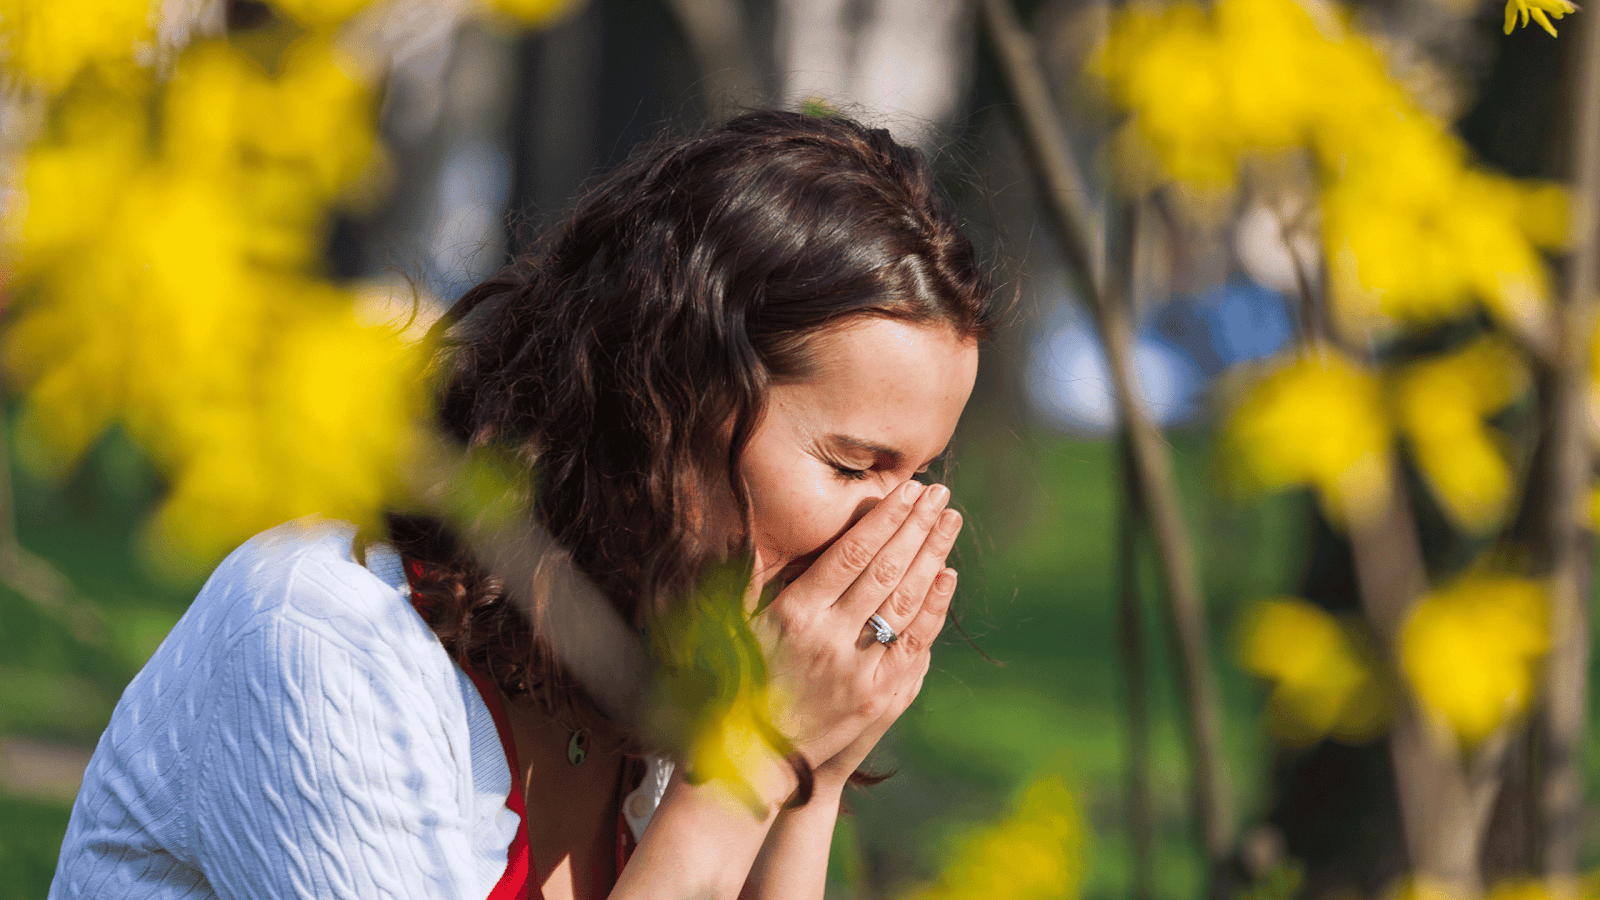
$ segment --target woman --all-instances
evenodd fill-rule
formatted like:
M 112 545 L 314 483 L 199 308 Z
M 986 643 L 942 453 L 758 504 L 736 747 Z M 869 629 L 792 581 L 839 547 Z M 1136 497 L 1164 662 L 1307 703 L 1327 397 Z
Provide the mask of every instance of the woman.
M 990 285 L 919 154 L 847 119 L 761 111 L 705 135 L 648 148 L 596 186 L 539 251 L 466 295 L 446 317 L 441 424 L 469 450 L 515 454 L 535 484 L 533 517 L 633 634 L 659 632 L 715 565 L 749 564 L 748 612 L 770 675 L 773 720 L 793 754 L 767 753 L 746 772 L 755 806 L 731 803 L 723 781 L 694 782 L 650 750 L 641 729 L 596 698 L 550 625 L 533 624 L 467 542 L 434 518 L 391 516 L 390 542 L 361 546 L 348 526 L 300 524 L 259 535 L 226 560 L 119 704 L 76 803 L 51 897 L 243 896 L 708 897 L 819 898 L 841 790 L 917 692 L 956 584 L 944 562 L 961 524 L 943 487 L 913 480 L 943 452 L 974 383 L 978 342 L 991 329 Z

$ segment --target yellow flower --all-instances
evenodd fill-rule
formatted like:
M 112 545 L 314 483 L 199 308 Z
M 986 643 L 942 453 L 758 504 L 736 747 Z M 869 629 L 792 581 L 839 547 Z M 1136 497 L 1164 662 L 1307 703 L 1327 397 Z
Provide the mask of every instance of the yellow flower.
M 47 140 L 28 150 L 20 179 L 27 198 L 9 213 L 7 237 L 15 261 L 17 309 L 3 337 L 7 373 L 27 391 L 18 436 L 22 457 L 45 471 L 64 472 L 105 427 L 119 422 L 162 466 L 172 487 L 150 537 L 169 563 L 201 564 L 261 528 L 314 512 L 368 523 L 399 492 L 398 475 L 423 407 L 422 348 L 406 348 L 393 332 L 357 325 L 350 297 L 310 277 L 323 241 L 324 203 L 363 167 L 375 143 L 373 113 L 363 86 L 344 72 L 325 45 L 306 44 L 276 80 L 226 45 L 202 42 L 179 59 L 176 78 L 160 92 L 82 80 L 62 99 Z
M 1241 663 L 1251 672 L 1274 683 L 1268 706 L 1274 733 L 1288 745 L 1307 745 L 1328 736 L 1353 744 L 1373 739 L 1386 724 L 1390 707 L 1382 686 L 1375 674 L 1369 653 L 1364 652 L 1348 627 L 1319 606 L 1294 598 L 1281 598 L 1260 603 L 1246 618 L 1241 646 Z
M 1430 593 L 1413 608 L 1402 628 L 1400 643 L 1401 665 L 1420 703 L 1467 745 L 1475 745 L 1495 731 L 1503 722 L 1529 708 L 1536 685 L 1537 664 L 1548 647 L 1547 600 L 1544 586 L 1539 582 L 1505 576 L 1471 575 L 1446 588 Z
M 1556 29 L 1550 21 L 1550 16 L 1559 19 L 1569 13 L 1576 12 L 1579 8 L 1568 0 L 1508 0 L 1505 11 L 1504 33 L 1510 34 L 1518 24 L 1526 26 L 1531 18 L 1553 37 L 1557 35 Z
M 1498 411 L 1527 390 L 1528 376 L 1516 351 L 1500 338 L 1484 338 L 1443 358 L 1415 363 L 1404 368 L 1395 378 L 1395 409 L 1420 469 L 1445 511 L 1459 524 L 1471 531 L 1482 531 L 1499 523 L 1513 491 L 1513 477 L 1503 453 L 1482 419 Z
M 1005 819 L 962 836 L 957 842 L 936 882 L 908 894 L 910 900 L 1069 900 L 1079 896 L 1084 871 L 1083 858 L 1086 831 L 1076 799 L 1061 774 L 1047 773 L 1037 777 L 1025 786 Z
M 748 567 L 730 563 L 712 569 L 688 599 L 649 626 L 649 645 L 656 669 L 647 717 L 658 741 L 686 762 L 686 776 L 696 783 L 716 780 L 759 815 L 762 807 L 749 778 L 761 766 L 788 755 L 793 747 L 771 722 L 766 663 L 745 611 L 745 593 L 750 575 Z
M 137 52 L 154 50 L 155 28 L 161 5 L 155 0 L 0 0 L 0 66 L 11 79 L 18 78 L 55 95 L 66 88 L 79 71 L 92 64 L 132 62 Z
M 1227 421 L 1224 440 L 1225 456 L 1236 477 L 1248 488 L 1273 489 L 1302 484 L 1314 487 L 1326 511 L 1334 517 L 1367 515 L 1374 511 L 1389 483 L 1389 456 L 1392 434 L 1377 378 L 1330 350 L 1318 350 L 1277 366 L 1250 388 Z
M 1468 167 L 1465 147 L 1436 121 L 1412 115 L 1368 130 L 1370 138 L 1381 138 L 1381 147 L 1352 142 L 1339 170 L 1324 189 L 1322 198 L 1324 239 L 1335 309 L 1344 325 L 1363 329 L 1382 317 L 1407 323 L 1431 324 L 1455 318 L 1478 303 L 1515 331 L 1536 330 L 1549 314 L 1549 285 L 1539 248 L 1557 247 L 1565 238 L 1564 196 L 1543 184 L 1525 185 Z

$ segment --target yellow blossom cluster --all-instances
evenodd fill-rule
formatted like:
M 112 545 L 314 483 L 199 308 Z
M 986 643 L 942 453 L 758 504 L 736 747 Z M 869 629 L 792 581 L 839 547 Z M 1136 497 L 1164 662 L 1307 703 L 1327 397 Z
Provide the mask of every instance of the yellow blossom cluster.
M 1224 431 L 1224 458 L 1229 459 L 1233 476 L 1246 488 L 1270 490 L 1301 484 L 1312 486 L 1329 516 L 1342 521 L 1347 515 L 1362 519 L 1376 512 L 1390 483 L 1390 451 L 1393 435 L 1379 378 L 1330 349 L 1319 349 L 1281 362 L 1254 383 L 1235 407 Z
M 153 54 L 156 40 L 155 24 L 162 5 L 160 0 L 82 0 L 73 3 L 60 0 L 0 0 L 0 67 L 11 77 L 54 94 L 64 89 L 78 72 L 95 63 L 131 63 L 140 55 Z
M 8 315 L 0 342 L 7 379 L 26 394 L 18 436 L 21 456 L 43 472 L 65 472 L 106 427 L 121 426 L 161 465 L 171 488 L 150 536 L 172 564 L 203 563 L 261 528 L 314 512 L 366 523 L 403 493 L 400 474 L 417 442 L 426 401 L 420 376 L 427 348 L 408 346 L 392 331 L 359 323 L 351 293 L 321 276 L 329 208 L 369 198 L 379 166 L 374 77 L 341 52 L 342 23 L 371 6 L 372 0 L 272 0 L 272 6 L 307 30 L 275 59 L 259 59 L 224 41 L 198 41 L 156 67 L 156 42 L 179 40 L 193 24 L 166 20 L 198 11 L 154 0 L 0 0 L 0 80 L 47 99 L 49 120 L 15 165 L 15 190 L 3 224 Z M 540 23 L 572 6 L 560 0 L 491 0 L 475 7 Z M 465 1 L 449 14 L 473 10 Z
M 1486 336 L 1446 354 L 1404 366 L 1387 379 L 1324 347 L 1278 361 L 1244 391 L 1224 428 L 1225 456 L 1236 478 L 1247 488 L 1271 490 L 1301 484 L 1313 487 L 1326 512 L 1335 520 L 1376 514 L 1391 483 L 1390 461 L 1395 436 L 1404 435 L 1416 464 L 1444 510 L 1467 532 L 1481 533 L 1502 522 L 1515 486 L 1506 453 L 1484 420 L 1527 392 L 1529 378 L 1518 353 L 1502 339 Z
M 53 96 L 64 90 L 78 73 L 96 64 L 151 63 L 157 50 L 158 28 L 164 17 L 178 14 L 183 5 L 151 0 L 0 0 L 0 70 L 8 80 L 38 88 Z M 321 28 L 340 25 L 374 4 L 374 0 L 270 0 L 271 6 L 306 27 Z M 541 26 L 579 6 L 578 0 L 481 0 L 482 9 L 528 26 Z M 195 14 L 200 4 L 189 4 L 188 14 Z M 455 4 L 470 7 L 476 0 Z
M 1503 339 L 1486 337 L 1450 354 L 1404 366 L 1393 378 L 1394 410 L 1410 445 L 1413 457 L 1436 498 L 1456 522 L 1473 532 L 1485 531 L 1502 521 L 1514 491 L 1513 477 L 1505 451 L 1483 420 L 1526 393 L 1530 379 L 1519 354 Z
M 1346 743 L 1361 743 L 1375 738 L 1387 724 L 1390 710 L 1389 697 L 1377 674 L 1372 654 L 1350 623 L 1337 619 L 1323 608 L 1292 597 L 1261 602 L 1246 616 L 1240 643 L 1240 659 L 1247 670 L 1273 684 L 1268 706 L 1273 733 L 1287 745 L 1305 746 L 1330 736 Z
M 794 751 L 792 746 L 773 724 L 765 659 L 749 623 L 745 606 L 750 568 L 730 563 L 712 568 L 686 602 L 669 611 L 649 628 L 649 650 L 656 669 L 647 706 L 648 724 L 660 746 L 671 748 L 686 764 L 686 777 L 697 783 L 718 779 L 729 792 L 760 815 L 762 806 L 749 777 Z
M 1548 615 L 1546 590 L 1540 582 L 1499 575 L 1473 574 L 1427 595 L 1412 608 L 1403 627 L 1400 642 L 1400 664 L 1420 704 L 1468 746 L 1482 741 L 1509 719 L 1522 713 L 1532 701 L 1537 682 L 1538 665 L 1548 647 Z
M 348 294 L 316 278 L 325 206 L 360 178 L 375 147 L 371 96 L 323 37 L 312 37 L 294 49 L 277 78 L 223 43 L 197 43 L 180 58 L 170 84 L 161 85 L 131 69 L 91 73 L 61 97 L 47 136 L 29 149 L 22 171 L 23 200 L 5 223 L 19 310 L 3 336 L 7 375 L 27 391 L 20 436 L 25 454 L 43 469 L 64 469 L 113 422 L 125 427 L 161 463 L 172 484 L 155 536 L 182 558 L 204 560 L 263 527 L 313 512 L 368 522 L 394 493 L 409 430 L 423 407 L 419 350 L 402 345 L 395 334 L 358 324 Z
M 1544 318 L 1548 287 L 1540 251 L 1563 245 L 1567 218 L 1562 191 L 1548 185 L 1520 183 L 1473 166 L 1465 147 L 1438 120 L 1421 110 L 1389 75 L 1380 52 L 1341 16 L 1331 12 L 1315 17 L 1296 0 L 1220 0 L 1208 7 L 1183 1 L 1156 9 L 1135 6 L 1117 18 L 1095 65 L 1113 99 L 1134 113 L 1130 132 L 1117 145 L 1125 151 L 1147 148 L 1171 178 L 1209 190 L 1231 185 L 1241 163 L 1256 157 L 1307 152 L 1315 163 L 1321 191 L 1322 232 L 1334 310 L 1342 327 L 1365 330 L 1385 320 L 1429 324 L 1458 317 L 1478 303 L 1515 330 L 1535 330 Z
M 1578 7 L 1567 0 L 1508 0 L 1505 9 L 1504 33 L 1509 34 L 1519 25 L 1526 26 L 1531 20 L 1536 22 L 1553 37 L 1558 36 L 1550 18 L 1561 19 L 1564 15 L 1578 11 Z
M 1024 786 L 1010 813 L 1001 821 L 963 836 L 946 857 L 947 863 L 935 882 L 909 893 L 909 900 L 1067 900 L 1079 896 L 1082 881 L 1086 830 L 1074 794 L 1060 773 L 1044 773 Z

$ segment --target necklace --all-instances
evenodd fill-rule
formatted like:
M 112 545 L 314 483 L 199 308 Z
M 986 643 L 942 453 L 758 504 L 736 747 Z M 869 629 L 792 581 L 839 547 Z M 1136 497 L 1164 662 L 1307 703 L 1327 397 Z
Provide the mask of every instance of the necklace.
M 587 755 L 587 735 L 585 730 L 579 729 L 571 732 L 567 748 L 567 757 L 569 764 L 575 767 L 583 763 Z

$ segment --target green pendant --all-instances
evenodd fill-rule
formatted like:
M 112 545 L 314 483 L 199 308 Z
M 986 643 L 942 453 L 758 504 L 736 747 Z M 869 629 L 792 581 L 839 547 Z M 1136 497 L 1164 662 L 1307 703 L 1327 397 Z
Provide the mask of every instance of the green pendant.
M 573 766 L 579 766 L 585 759 L 587 754 L 585 733 L 582 729 L 571 733 L 567 749 L 568 762 Z

